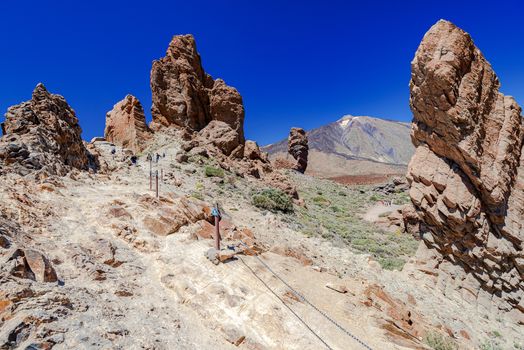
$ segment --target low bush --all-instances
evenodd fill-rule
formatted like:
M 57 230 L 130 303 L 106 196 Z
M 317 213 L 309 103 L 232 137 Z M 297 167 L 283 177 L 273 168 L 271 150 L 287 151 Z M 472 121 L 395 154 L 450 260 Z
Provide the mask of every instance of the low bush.
M 206 166 L 205 169 L 205 176 L 210 177 L 218 177 L 222 178 L 224 177 L 224 173 L 223 169 L 219 168 L 212 167 L 210 166 Z
M 445 337 L 441 334 L 432 332 L 425 335 L 424 339 L 425 343 L 431 348 L 435 350 L 453 350 L 457 349 L 457 346 L 455 342 L 449 338 Z
M 292 199 L 285 193 L 279 190 L 275 189 L 264 189 L 264 190 L 257 192 L 252 195 L 252 202 L 256 207 L 274 212 L 280 211 L 286 213 L 293 211 L 293 206 Z

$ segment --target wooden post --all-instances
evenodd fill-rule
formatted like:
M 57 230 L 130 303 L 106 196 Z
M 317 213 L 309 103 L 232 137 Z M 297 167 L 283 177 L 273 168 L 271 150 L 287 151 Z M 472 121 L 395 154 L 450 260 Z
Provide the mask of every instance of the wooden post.
M 155 175 L 156 179 L 156 198 L 160 197 L 159 196 L 159 188 L 158 179 L 159 181 L 158 174 L 158 170 L 156 170 L 156 177 Z

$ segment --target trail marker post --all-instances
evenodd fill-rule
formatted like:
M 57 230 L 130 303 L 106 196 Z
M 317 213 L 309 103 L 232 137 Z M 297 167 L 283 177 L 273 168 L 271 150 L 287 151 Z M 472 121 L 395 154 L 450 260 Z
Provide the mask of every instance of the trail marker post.
M 150 186 L 150 190 L 152 190 L 152 159 L 153 158 L 149 157 L 150 173 L 149 171 Z
M 160 197 L 159 196 L 159 182 L 158 171 L 157 169 L 155 174 L 156 182 L 156 198 Z
M 212 210 L 211 215 L 214 216 L 215 228 L 214 243 L 214 247 L 217 252 L 221 251 L 220 250 L 220 234 L 219 223 L 221 219 L 220 210 L 219 212 L 218 204 L 215 204 L 215 205 Z

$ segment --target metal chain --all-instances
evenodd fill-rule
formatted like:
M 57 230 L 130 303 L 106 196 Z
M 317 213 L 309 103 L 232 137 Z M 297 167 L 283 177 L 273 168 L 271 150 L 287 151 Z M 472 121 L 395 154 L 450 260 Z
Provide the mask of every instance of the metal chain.
M 358 343 L 363 347 L 369 350 L 373 350 L 372 348 L 350 332 L 343 327 L 324 312 L 317 307 L 308 300 L 301 294 L 298 292 L 285 281 L 277 274 L 261 259 L 255 254 L 255 258 L 260 262 L 276 277 L 285 285 L 289 288 L 290 291 L 302 301 L 309 305 L 329 321 L 346 334 Z M 241 240 L 240 239 L 240 243 L 250 250 L 252 249 Z
M 273 295 L 280 300 L 283 304 L 306 328 L 330 350 L 335 350 L 328 344 L 327 344 L 325 340 L 321 338 L 319 334 L 318 334 L 292 309 L 274 290 L 259 276 L 256 273 L 239 255 L 235 256 L 240 259 L 242 262 L 255 276 Z

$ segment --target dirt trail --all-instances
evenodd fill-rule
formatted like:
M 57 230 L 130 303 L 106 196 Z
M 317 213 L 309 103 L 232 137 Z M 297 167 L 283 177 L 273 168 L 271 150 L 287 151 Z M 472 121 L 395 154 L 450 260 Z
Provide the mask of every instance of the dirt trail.
M 379 219 L 382 214 L 385 214 L 396 211 L 398 209 L 402 208 L 402 205 L 388 204 L 387 204 L 383 202 L 378 202 L 367 210 L 365 214 L 363 215 L 363 219 L 370 222 L 375 222 Z

